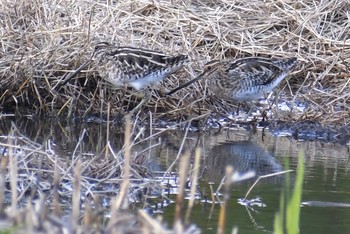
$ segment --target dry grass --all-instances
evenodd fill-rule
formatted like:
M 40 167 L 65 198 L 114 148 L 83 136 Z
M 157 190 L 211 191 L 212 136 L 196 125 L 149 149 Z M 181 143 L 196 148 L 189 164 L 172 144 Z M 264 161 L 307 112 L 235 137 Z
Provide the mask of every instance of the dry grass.
M 124 133 L 125 137 L 122 149 L 116 153 L 107 145 L 104 151 L 97 155 L 87 153 L 82 145 L 85 132 L 81 136 L 75 150 L 70 156 L 63 157 L 58 154 L 54 143 L 48 141 L 42 145 L 34 142 L 20 132 L 13 123 L 8 136 L 0 136 L 0 208 L 0 230 L 4 233 L 21 233 L 25 232 L 36 233 L 199 233 L 199 229 L 194 225 L 183 219 L 181 215 L 176 218 L 173 229 L 166 227 L 163 222 L 147 213 L 145 208 L 149 207 L 151 211 L 156 211 L 158 207 L 153 207 L 153 202 L 161 204 L 160 201 L 149 201 L 155 192 L 162 191 L 162 181 L 153 176 L 153 172 L 146 169 L 145 157 L 140 157 L 144 152 L 136 152 L 137 144 L 150 139 L 138 139 L 142 133 L 137 130 L 136 124 L 131 125 L 131 121 L 127 119 Z M 182 193 L 178 195 L 177 201 L 181 204 L 185 203 L 184 187 L 192 171 L 198 175 L 200 153 L 197 151 L 195 169 L 184 170 L 180 173 Z M 192 178 L 191 198 L 194 203 L 198 176 Z M 183 207 L 178 206 L 177 213 L 181 214 Z M 189 162 L 189 152 L 185 161 Z M 151 148 L 160 144 L 155 143 Z M 163 174 L 168 177 L 168 172 Z
M 43 0 L 15 1 L 3 0 L 0 6 L 1 23 L 0 32 L 0 102 L 6 112 L 22 106 L 28 107 L 36 113 L 61 116 L 82 115 L 106 112 L 108 103 L 112 105 L 111 114 L 123 113 L 130 108 L 129 103 L 134 104 L 122 92 L 109 89 L 101 81 L 92 67 L 84 71 L 75 79 L 59 90 L 55 89 L 56 85 L 68 73 L 74 70 L 90 56 L 94 43 L 100 41 L 108 41 L 116 44 L 161 50 L 170 54 L 180 53 L 189 54 L 192 62 L 185 70 L 167 79 L 156 87 L 161 91 L 169 90 L 195 76 L 207 60 L 248 56 L 284 57 L 297 56 L 301 62 L 299 69 L 293 73 L 286 91 L 290 98 L 307 102 L 310 106 L 303 114 L 291 113 L 291 119 L 315 119 L 326 122 L 337 122 L 347 123 L 349 118 L 350 39 L 350 4 L 346 1 L 313 1 L 309 0 L 289 1 L 274 0 L 266 1 L 227 1 L 223 0 L 207 1 L 88 1 L 81 0 L 71 1 L 51 1 Z M 223 112 L 230 108 L 232 104 L 202 99 L 205 87 L 205 83 L 199 83 L 168 99 L 156 94 L 148 106 L 153 111 L 160 113 L 167 112 L 169 117 L 178 118 L 189 113 L 202 114 L 211 111 Z
M 200 190 L 199 181 L 205 167 L 202 152 L 198 146 L 193 154 L 183 145 L 179 147 L 178 155 L 165 172 L 152 172 L 138 156 L 144 152 L 137 152 L 137 145 L 152 138 L 161 133 L 159 131 L 146 138 L 138 139 L 142 133 L 137 130 L 137 124 L 131 122 L 128 115 L 124 131 L 124 145 L 118 153 L 114 153 L 108 142 L 104 152 L 95 153 L 84 146 L 84 131 L 80 137 L 73 152 L 62 155 L 54 140 L 48 140 L 42 144 L 35 142 L 12 123 L 7 135 L 0 135 L 0 233 L 148 233 L 186 233 L 190 234 L 201 233 L 200 229 L 191 222 L 191 213 L 196 204 L 206 206 L 212 204 L 211 213 L 215 204 L 219 205 L 220 215 L 218 222 L 218 233 L 224 233 L 228 228 L 225 224 L 228 203 L 230 198 L 231 186 L 240 181 L 249 179 L 255 176 L 254 172 L 241 173 L 234 171 L 232 166 L 227 166 L 226 175 L 222 179 L 215 192 L 211 188 L 212 203 L 203 200 Z M 175 193 L 176 197 L 173 225 L 166 224 L 164 216 L 154 212 L 159 211 L 171 212 L 165 208 L 174 201 Z M 150 144 L 149 148 L 160 146 L 158 142 Z M 224 196 L 219 192 L 224 186 Z M 182 140 L 184 142 L 188 137 L 186 133 Z M 152 216 L 145 211 L 154 211 Z M 180 155 L 181 151 L 185 151 L 184 155 Z M 143 166 L 144 170 L 139 170 Z

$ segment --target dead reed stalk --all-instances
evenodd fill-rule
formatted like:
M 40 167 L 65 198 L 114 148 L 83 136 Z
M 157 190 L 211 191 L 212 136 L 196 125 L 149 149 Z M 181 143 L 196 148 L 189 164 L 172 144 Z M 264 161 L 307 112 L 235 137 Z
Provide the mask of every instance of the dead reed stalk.
M 191 179 L 190 196 L 188 206 L 185 217 L 185 225 L 189 225 L 190 221 L 190 216 L 195 200 L 195 194 L 197 190 L 198 178 L 200 166 L 201 152 L 200 148 L 197 147 L 195 153 L 195 159 L 193 167 L 193 174 Z
M 179 228 L 183 227 L 182 222 L 183 224 L 182 216 L 183 218 L 183 208 L 184 204 L 185 188 L 188 175 L 189 162 L 190 154 L 191 153 L 187 152 L 180 158 L 179 167 L 179 178 L 178 193 L 176 197 L 175 213 L 174 220 L 174 227 L 179 227 Z M 183 231 L 178 230 L 181 234 Z

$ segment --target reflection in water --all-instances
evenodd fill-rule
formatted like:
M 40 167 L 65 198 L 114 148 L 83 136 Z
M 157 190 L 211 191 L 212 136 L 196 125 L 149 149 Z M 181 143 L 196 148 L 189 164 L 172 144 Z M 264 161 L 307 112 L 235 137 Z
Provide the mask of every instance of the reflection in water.
M 184 131 L 168 130 L 155 130 L 140 126 L 139 129 L 134 129 L 133 154 L 140 154 L 148 157 L 148 164 L 152 170 L 164 171 L 172 164 L 179 154 L 180 149 L 193 151 L 197 146 L 202 148 L 202 164 L 206 179 L 217 183 L 222 179 L 226 165 L 233 165 L 236 170 L 243 172 L 250 170 L 255 170 L 258 176 L 283 170 L 282 164 L 286 156 L 291 157 L 291 165 L 296 165 L 298 149 L 302 148 L 306 151 L 305 158 L 306 165 L 312 167 L 323 163 L 325 174 L 329 174 L 328 169 L 333 168 L 337 169 L 339 165 L 348 165 L 348 157 L 347 148 L 336 145 L 316 142 L 298 142 L 282 137 L 278 138 L 271 135 L 260 132 L 252 136 L 243 130 L 232 130 L 229 135 L 224 131 L 217 135 L 213 135 L 208 132 L 204 133 L 190 132 L 186 135 Z M 67 122 L 36 120 L 25 118 L 1 118 L 0 123 L 0 135 L 5 136 L 9 135 L 12 122 L 20 134 L 36 143 L 44 145 L 50 142 L 57 155 L 62 158 L 70 158 L 74 155 L 99 156 L 103 153 L 107 145 L 111 146 L 114 153 L 120 152 L 123 146 L 124 132 L 124 127 L 111 124 L 107 133 L 107 124 L 83 123 L 76 124 Z M 311 172 L 306 170 L 306 174 Z
M 133 152 L 146 154 L 164 170 L 171 164 L 178 154 L 183 143 L 183 149 L 192 151 L 198 146 L 202 148 L 204 169 L 207 170 L 207 176 L 218 179 L 222 178 L 225 166 L 230 163 L 236 169 L 243 172 L 253 168 L 260 175 L 276 172 L 283 169 L 281 164 L 286 156 L 292 157 L 292 165 L 296 164 L 298 148 L 303 148 L 306 152 L 305 161 L 308 166 L 323 164 L 325 169 L 330 168 L 335 168 L 339 165 L 348 165 L 348 159 L 347 147 L 340 147 L 336 144 L 331 144 L 315 142 L 298 142 L 282 137 L 278 138 L 268 134 L 262 137 L 262 131 L 252 136 L 241 130 L 232 131 L 228 136 L 225 131 L 216 136 L 206 133 L 189 132 L 186 136 L 185 132 L 176 130 L 160 131 L 140 127 L 140 129 L 134 129 L 134 136 L 138 138 L 134 141 Z M 26 118 L 1 118 L 0 123 L 0 134 L 5 137 L 9 134 L 12 121 L 20 134 L 39 144 L 45 145 L 49 141 L 53 144 L 55 153 L 61 157 L 70 157 L 73 153 L 100 155 L 109 143 L 114 151 L 118 152 L 123 148 L 124 131 L 123 126 L 109 125 L 109 135 L 107 141 L 107 124 L 83 123 L 77 124 L 66 122 L 62 122 L 38 120 L 33 120 Z M 150 134 L 154 136 L 149 138 Z
M 349 167 L 349 155 L 347 147 L 332 143 L 308 142 L 300 142 L 283 137 L 275 137 L 270 134 L 264 134 L 260 131 L 254 135 L 250 135 L 244 130 L 223 131 L 217 135 L 213 135 L 209 132 L 201 133 L 170 130 L 158 130 L 141 126 L 133 131 L 133 143 L 132 154 L 146 159 L 147 173 L 166 171 L 178 157 L 180 149 L 193 151 L 198 146 L 202 149 L 201 176 L 202 181 L 209 181 L 218 184 L 224 176 L 225 166 L 229 164 L 242 173 L 254 169 L 259 176 L 283 170 L 283 163 L 288 157 L 292 169 L 296 168 L 299 149 L 303 149 L 305 153 L 305 177 L 303 201 L 311 201 L 349 203 L 350 184 Z M 54 155 L 58 157 L 62 171 L 70 170 L 74 157 L 80 156 L 84 167 L 83 175 L 93 172 L 101 176 L 97 181 L 102 185 L 107 178 L 111 183 L 104 187 L 106 196 L 114 197 L 118 186 L 116 167 L 118 159 L 110 154 L 112 150 L 116 154 L 120 154 L 123 146 L 124 132 L 123 126 L 110 125 L 107 132 L 107 124 L 56 122 L 52 122 L 22 118 L 0 118 L 0 153 L 4 154 L 7 141 L 12 124 L 17 128 L 18 132 L 16 136 L 20 139 L 28 138 L 36 144 L 42 150 L 52 150 Z M 281 177 L 272 177 L 259 184 L 254 190 L 252 196 L 261 196 L 267 208 L 260 208 L 259 213 L 247 213 L 233 201 L 231 210 L 238 210 L 239 216 L 235 214 L 228 216 L 230 228 L 233 224 L 238 225 L 241 233 L 259 233 L 263 230 L 271 231 L 273 218 L 278 206 Z M 304 207 L 302 211 L 301 230 L 308 230 L 304 232 L 328 233 L 336 230 L 322 224 L 328 220 L 339 220 L 343 217 L 350 218 L 350 209 L 346 210 L 341 207 L 320 207 Z M 192 220 L 205 229 L 211 230 L 217 224 L 215 215 L 209 217 L 208 211 L 203 206 L 195 208 Z M 38 158 L 34 153 L 30 171 L 39 167 L 34 161 L 41 162 L 40 166 L 44 169 L 47 164 L 53 163 L 53 159 Z M 249 185 L 243 184 L 234 187 L 233 200 L 244 196 Z M 346 230 L 344 226 L 347 222 L 337 223 L 338 233 L 347 233 L 338 230 Z M 83 164 L 89 159 L 98 163 L 94 166 Z M 96 188 L 92 186 L 94 181 L 88 181 L 92 191 Z M 111 145 L 111 151 L 105 150 L 107 145 Z M 177 164 L 171 170 L 177 172 Z M 21 146 L 25 147 L 25 141 Z
M 142 133 L 134 143 L 132 150 L 134 154 L 147 154 L 149 161 L 148 163 L 152 170 L 163 171 L 167 169 L 177 157 L 181 145 L 184 141 L 183 148 L 193 151 L 197 145 L 202 148 L 204 153 L 203 164 L 208 179 L 217 182 L 221 180 L 224 174 L 225 166 L 229 164 L 233 165 L 235 169 L 241 172 L 245 172 L 249 170 L 254 170 L 260 175 L 272 173 L 283 169 L 279 163 L 270 153 L 253 141 L 250 141 L 246 135 L 235 135 L 233 139 L 228 140 L 225 131 L 221 135 L 213 136 L 207 134 L 201 135 L 195 132 L 192 132 L 185 136 L 184 132 L 180 131 L 164 131 L 147 140 L 142 140 L 150 137 L 151 131 L 143 127 L 142 130 L 134 130 L 134 138 L 138 134 Z M 5 135 L 9 134 L 12 123 L 22 135 L 39 144 L 46 144 L 51 141 L 56 154 L 62 158 L 72 157 L 73 155 L 98 156 L 102 154 L 107 144 L 110 144 L 115 154 L 123 148 L 124 132 L 123 126 L 110 125 L 109 137 L 107 141 L 107 124 L 84 123 L 74 124 L 68 122 L 40 121 L 35 121 L 25 118 L 17 119 L 5 118 L 0 121 L 0 128 L 1 134 Z
M 226 165 L 233 165 L 235 169 L 242 173 L 247 171 L 254 170 L 257 176 L 269 174 L 283 170 L 282 166 L 271 154 L 261 147 L 254 142 L 246 140 L 241 141 L 231 141 L 213 146 L 210 150 L 208 154 L 207 162 L 208 170 L 213 169 L 207 174 L 211 175 L 216 174 L 218 180 L 221 178 L 224 172 Z
M 57 154 L 63 157 L 71 155 L 78 143 L 82 143 L 80 150 L 83 152 L 90 152 L 99 153 L 106 145 L 106 141 L 107 129 L 105 124 L 100 124 L 86 123 L 76 124 L 68 122 L 63 122 L 39 120 L 34 120 L 26 118 L 3 118 L 0 122 L 0 131 L 2 135 L 6 135 L 11 131 L 12 122 L 20 134 L 39 144 L 45 144 L 49 141 L 55 144 L 55 148 Z M 122 141 L 124 133 L 122 128 L 117 126 L 113 126 L 113 134 L 110 136 L 116 149 L 120 149 L 124 143 Z

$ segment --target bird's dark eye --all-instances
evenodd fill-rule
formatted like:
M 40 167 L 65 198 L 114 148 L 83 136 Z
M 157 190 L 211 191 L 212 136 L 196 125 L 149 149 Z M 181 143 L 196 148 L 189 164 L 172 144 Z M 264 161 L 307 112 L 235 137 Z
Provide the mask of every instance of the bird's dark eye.
M 206 67 L 206 70 L 211 70 L 212 69 L 212 65 L 211 67 L 210 65 Z

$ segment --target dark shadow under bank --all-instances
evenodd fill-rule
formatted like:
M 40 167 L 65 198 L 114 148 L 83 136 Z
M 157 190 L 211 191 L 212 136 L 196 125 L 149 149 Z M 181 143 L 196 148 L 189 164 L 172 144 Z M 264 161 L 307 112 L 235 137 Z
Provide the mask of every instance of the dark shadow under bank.
M 306 121 L 291 123 L 279 121 L 269 125 L 269 129 L 271 133 L 277 136 L 287 136 L 292 138 L 296 140 L 311 141 L 316 141 L 338 143 L 342 145 L 348 144 L 350 139 L 350 126 L 326 125 L 319 123 L 311 121 Z
M 136 116 L 138 117 L 133 121 L 137 121 L 136 125 L 140 127 L 164 129 L 167 128 L 182 130 L 188 128 L 192 131 L 202 130 L 217 133 L 228 130 L 226 128 L 235 129 L 239 128 L 244 129 L 253 134 L 256 133 L 257 129 L 262 129 L 269 132 L 273 135 L 286 137 L 300 141 L 316 141 L 333 143 L 337 143 L 343 145 L 348 144 L 350 140 L 350 125 L 343 125 L 331 124 L 327 125 L 312 121 L 287 122 L 283 121 L 263 121 L 256 119 L 252 121 L 238 121 L 226 118 L 221 118 L 220 122 L 214 117 L 194 119 L 192 121 L 174 120 L 170 121 L 163 117 L 157 118 L 157 116 L 152 117 L 152 126 L 150 126 L 149 115 Z M 55 129 L 60 131 L 60 128 L 67 128 L 75 130 L 86 123 L 90 126 L 95 126 L 102 125 L 97 128 L 104 128 L 107 123 L 107 116 L 102 115 L 91 115 L 84 117 L 74 117 L 69 119 L 59 118 L 56 116 L 46 117 L 44 118 L 29 113 L 25 114 L 4 114 L 0 115 L 0 128 L 1 132 L 6 134 L 11 129 L 11 122 L 14 122 L 17 127 L 22 127 L 26 132 L 35 130 L 35 135 L 38 135 L 38 131 L 43 131 L 42 136 L 46 135 L 45 133 L 52 132 L 47 128 Z M 124 130 L 124 116 L 120 116 L 110 119 L 110 126 L 116 131 L 122 134 Z

